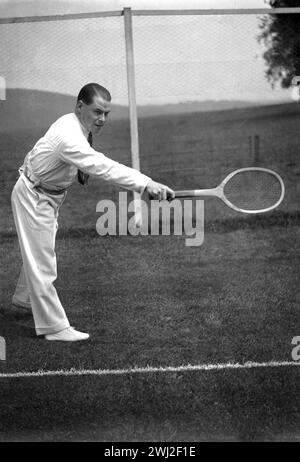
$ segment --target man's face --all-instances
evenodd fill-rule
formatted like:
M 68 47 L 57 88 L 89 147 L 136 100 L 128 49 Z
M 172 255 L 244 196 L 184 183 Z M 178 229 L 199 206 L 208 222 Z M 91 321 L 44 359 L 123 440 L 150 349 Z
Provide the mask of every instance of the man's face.
M 81 101 L 77 102 L 77 111 L 80 121 L 85 128 L 90 132 L 97 134 L 101 129 L 105 123 L 107 119 L 109 113 L 111 109 L 111 103 L 103 98 L 99 95 L 96 95 L 94 98 L 92 103 L 88 105 Z

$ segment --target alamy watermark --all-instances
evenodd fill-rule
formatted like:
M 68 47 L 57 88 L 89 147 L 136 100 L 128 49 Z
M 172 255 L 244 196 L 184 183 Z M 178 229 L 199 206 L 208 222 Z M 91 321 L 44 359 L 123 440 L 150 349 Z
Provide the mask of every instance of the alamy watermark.
M 2 361 L 6 361 L 6 343 L 4 338 L 0 336 L 0 360 Z
M 0 100 L 6 100 L 6 81 L 4 77 L 0 76 Z
M 293 100 L 296 101 L 300 101 L 300 76 L 294 76 L 291 83 L 292 85 L 292 91 L 291 95 Z
M 96 229 L 99 235 L 103 236 L 108 235 L 125 235 L 129 234 L 134 236 L 141 235 L 171 235 L 173 230 L 173 234 L 179 236 L 184 233 L 187 237 L 185 240 L 185 246 L 201 246 L 204 240 L 204 200 L 199 200 L 193 201 L 188 199 L 182 201 L 176 198 L 172 202 L 153 200 L 148 203 L 143 200 L 128 202 L 127 192 L 119 192 L 119 204 L 111 200 L 102 200 L 97 203 L 96 211 L 102 213 L 96 223 Z
M 295 361 L 299 361 L 300 359 L 300 336 L 297 336 L 292 339 L 292 345 L 296 345 L 295 346 L 292 350 L 291 356 L 292 354 L 292 359 Z

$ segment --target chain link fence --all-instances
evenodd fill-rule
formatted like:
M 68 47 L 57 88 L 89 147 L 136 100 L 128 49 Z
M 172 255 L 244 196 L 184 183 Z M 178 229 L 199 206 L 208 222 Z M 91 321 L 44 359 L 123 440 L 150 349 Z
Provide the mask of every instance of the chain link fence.
M 253 165 L 273 168 L 283 176 L 287 187 L 286 200 L 282 209 L 297 210 L 300 168 L 298 150 L 298 131 L 300 112 L 299 105 L 292 100 L 291 89 L 282 89 L 278 84 L 272 88 L 266 77 L 267 68 L 263 55 L 268 48 L 257 39 L 261 33 L 261 24 L 269 15 L 251 14 L 223 14 L 216 15 L 160 16 L 134 16 L 133 22 L 135 53 L 137 101 L 141 105 L 153 105 L 154 118 L 140 119 L 140 146 L 141 168 L 147 173 L 163 182 L 167 182 L 177 189 L 214 187 L 229 173 L 234 169 Z M 206 219 L 235 215 L 213 200 L 206 200 Z M 155 111 L 155 106 L 164 108 L 164 116 Z M 283 22 L 286 15 L 280 15 Z

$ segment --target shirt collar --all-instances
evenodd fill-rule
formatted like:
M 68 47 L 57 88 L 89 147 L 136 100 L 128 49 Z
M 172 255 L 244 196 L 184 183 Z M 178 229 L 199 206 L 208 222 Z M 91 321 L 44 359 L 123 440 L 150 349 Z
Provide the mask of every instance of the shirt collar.
M 80 126 L 85 137 L 86 138 L 88 138 L 89 132 L 80 121 L 75 112 L 74 115 L 78 122 Z

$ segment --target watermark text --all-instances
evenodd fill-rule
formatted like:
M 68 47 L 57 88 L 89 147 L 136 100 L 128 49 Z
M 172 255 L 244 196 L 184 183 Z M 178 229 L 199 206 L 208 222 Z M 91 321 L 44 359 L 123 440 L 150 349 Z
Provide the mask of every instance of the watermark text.
M 6 361 L 6 343 L 4 338 L 0 336 L 0 360 L 2 361 Z
M 297 336 L 292 339 L 292 345 L 296 345 L 295 346 L 292 351 L 291 356 L 292 354 L 292 359 L 295 361 L 299 361 L 300 359 L 300 336 Z
M 0 100 L 6 100 L 6 81 L 4 77 L 0 76 Z
M 142 216 L 140 221 L 137 216 L 137 208 L 134 200 L 128 203 L 127 192 L 119 192 L 119 203 L 117 204 L 111 200 L 102 200 L 97 203 L 96 210 L 102 214 L 98 219 L 96 223 L 96 230 L 100 236 L 111 235 L 125 235 L 129 234 L 134 236 L 141 235 L 169 235 L 173 234 L 178 236 L 184 234 L 188 236 L 185 240 L 185 246 L 201 246 L 204 240 L 204 200 L 198 200 L 193 201 L 187 199 L 182 201 L 178 199 L 171 201 L 173 202 L 153 200 L 148 203 L 141 199 L 139 202 L 139 214 Z

